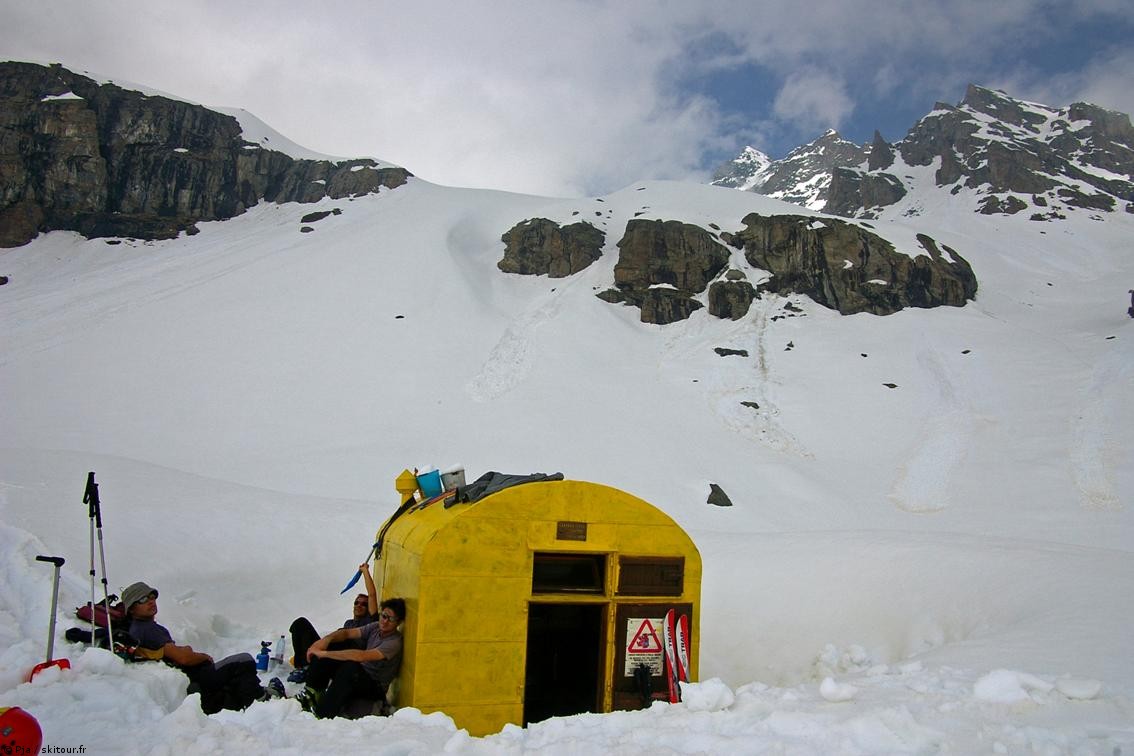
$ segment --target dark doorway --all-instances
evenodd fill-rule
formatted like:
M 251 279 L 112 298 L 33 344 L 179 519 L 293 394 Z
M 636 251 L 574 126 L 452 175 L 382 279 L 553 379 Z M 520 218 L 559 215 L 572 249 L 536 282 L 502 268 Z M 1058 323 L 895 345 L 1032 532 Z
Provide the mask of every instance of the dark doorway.
M 529 607 L 526 674 L 524 701 L 524 725 L 554 716 L 566 716 L 599 710 L 601 699 L 600 691 L 604 604 L 541 604 L 531 603 Z

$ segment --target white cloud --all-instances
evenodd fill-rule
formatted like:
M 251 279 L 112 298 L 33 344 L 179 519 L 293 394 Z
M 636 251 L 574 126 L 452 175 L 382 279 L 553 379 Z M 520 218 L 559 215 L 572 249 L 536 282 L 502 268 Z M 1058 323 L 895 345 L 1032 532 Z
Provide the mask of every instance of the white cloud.
M 320 5 L 295 0 L 237 3 L 202 0 L 96 3 L 85 0 L 0 0 L 0 58 L 51 60 L 135 81 L 205 104 L 245 107 L 296 142 L 319 152 L 349 156 L 370 155 L 404 165 L 423 178 L 447 184 L 485 186 L 539 194 L 572 194 L 610 191 L 644 178 L 704 178 L 707 153 L 730 149 L 739 135 L 776 134 L 801 141 L 871 110 L 876 99 L 956 100 L 970 81 L 992 84 L 1008 75 L 1019 41 L 1054 39 L 1066 20 L 1121 12 L 1119 0 L 1084 1 L 1067 8 L 1053 0 L 860 1 L 817 0 L 796 11 L 776 1 L 728 0 L 676 3 L 653 0 L 581 0 L 477 2 L 342 0 Z M 735 103 L 716 103 L 685 86 L 706 73 L 744 65 L 765 74 L 753 83 L 748 122 L 737 122 Z M 1122 80 L 1101 61 L 1066 89 L 1105 95 L 1110 107 L 1128 107 Z M 1021 73 L 1018 79 L 1037 91 L 1038 76 Z
M 827 72 L 816 70 L 807 70 L 789 74 L 775 98 L 773 106 L 775 114 L 805 129 L 812 131 L 838 127 L 845 117 L 853 111 L 854 104 L 846 92 L 845 83 L 839 78 Z
M 1134 50 L 1126 48 L 1109 48 L 1098 51 L 1083 68 L 1055 76 L 1038 76 L 1031 70 L 1016 70 L 1002 79 L 996 86 L 1020 97 L 1056 106 L 1062 106 L 1077 102 L 1088 102 L 1109 109 L 1129 114 L 1134 112 L 1134 93 L 1129 84 L 1129 72 L 1134 69 Z

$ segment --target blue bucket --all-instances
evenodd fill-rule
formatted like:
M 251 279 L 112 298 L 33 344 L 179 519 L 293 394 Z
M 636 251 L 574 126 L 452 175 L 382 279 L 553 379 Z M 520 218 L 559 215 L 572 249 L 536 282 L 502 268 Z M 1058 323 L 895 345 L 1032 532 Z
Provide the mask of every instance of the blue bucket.
M 436 469 L 428 472 L 422 473 L 416 476 L 417 482 L 422 491 L 425 498 L 431 498 L 440 495 L 443 491 L 440 472 Z

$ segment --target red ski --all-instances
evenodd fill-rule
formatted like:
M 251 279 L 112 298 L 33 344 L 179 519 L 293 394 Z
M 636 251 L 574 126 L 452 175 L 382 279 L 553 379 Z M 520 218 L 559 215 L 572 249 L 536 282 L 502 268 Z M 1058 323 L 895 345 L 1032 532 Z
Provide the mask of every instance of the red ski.
M 689 651 L 689 615 L 682 614 L 677 622 L 674 642 L 676 653 L 678 682 L 690 682 Z
M 663 646 L 667 684 L 668 682 L 669 703 L 676 703 L 681 700 L 680 681 L 680 665 L 676 643 L 676 630 L 675 609 L 670 609 L 665 616 L 663 626 Z

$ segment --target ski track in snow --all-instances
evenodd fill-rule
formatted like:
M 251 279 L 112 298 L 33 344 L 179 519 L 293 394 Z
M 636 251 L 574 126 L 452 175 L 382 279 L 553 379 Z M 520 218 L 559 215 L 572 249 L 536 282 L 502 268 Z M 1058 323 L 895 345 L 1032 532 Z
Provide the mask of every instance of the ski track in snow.
M 951 483 L 965 458 L 972 434 L 971 414 L 964 405 L 947 374 L 947 370 L 935 352 L 924 350 L 918 354 L 918 362 L 924 369 L 923 373 L 935 380 L 938 391 L 937 396 L 921 421 L 921 431 L 915 448 L 900 467 L 889 497 L 899 509 L 915 513 L 927 513 L 943 510 L 949 506 Z
M 756 379 L 738 389 L 726 387 L 732 382 L 726 374 L 717 373 L 720 379 L 714 387 L 714 404 L 717 412 L 731 430 L 745 437 L 755 440 L 780 452 L 807 458 L 814 456 L 779 421 L 781 410 L 772 399 L 774 379 L 768 366 L 766 340 L 767 312 L 762 308 L 757 311 L 754 322 L 756 337 Z M 745 401 L 756 402 L 758 408 L 741 405 Z
M 1117 494 L 1114 472 L 1122 454 L 1109 427 L 1117 416 L 1122 402 L 1127 401 L 1132 394 L 1131 366 L 1121 363 L 1117 356 L 1104 357 L 1094 370 L 1087 385 L 1078 394 L 1080 405 L 1071 415 L 1070 444 L 1070 460 L 1074 482 L 1081 495 L 1080 505 L 1087 510 L 1122 510 L 1123 506 Z
M 760 443 L 780 452 L 811 459 L 813 455 L 779 420 L 781 410 L 773 399 L 776 380 L 769 366 L 766 343 L 768 318 L 767 307 L 758 302 L 753 304 L 751 318 L 739 321 L 734 333 L 743 336 L 744 342 L 733 346 L 756 352 L 748 357 L 732 356 L 720 357 L 724 364 L 720 369 L 711 371 L 707 387 L 707 400 L 712 409 L 728 429 L 746 438 Z M 680 345 L 689 343 L 686 334 L 680 333 L 672 337 L 667 348 L 667 362 L 677 365 L 693 357 Z M 758 407 L 741 404 L 744 402 L 755 403 Z
M 538 300 L 508 326 L 486 359 L 480 370 L 465 386 L 466 393 L 473 401 L 480 402 L 490 401 L 506 393 L 522 382 L 530 372 L 532 366 L 533 332 L 556 316 L 561 306 L 560 292 L 552 292 Z

